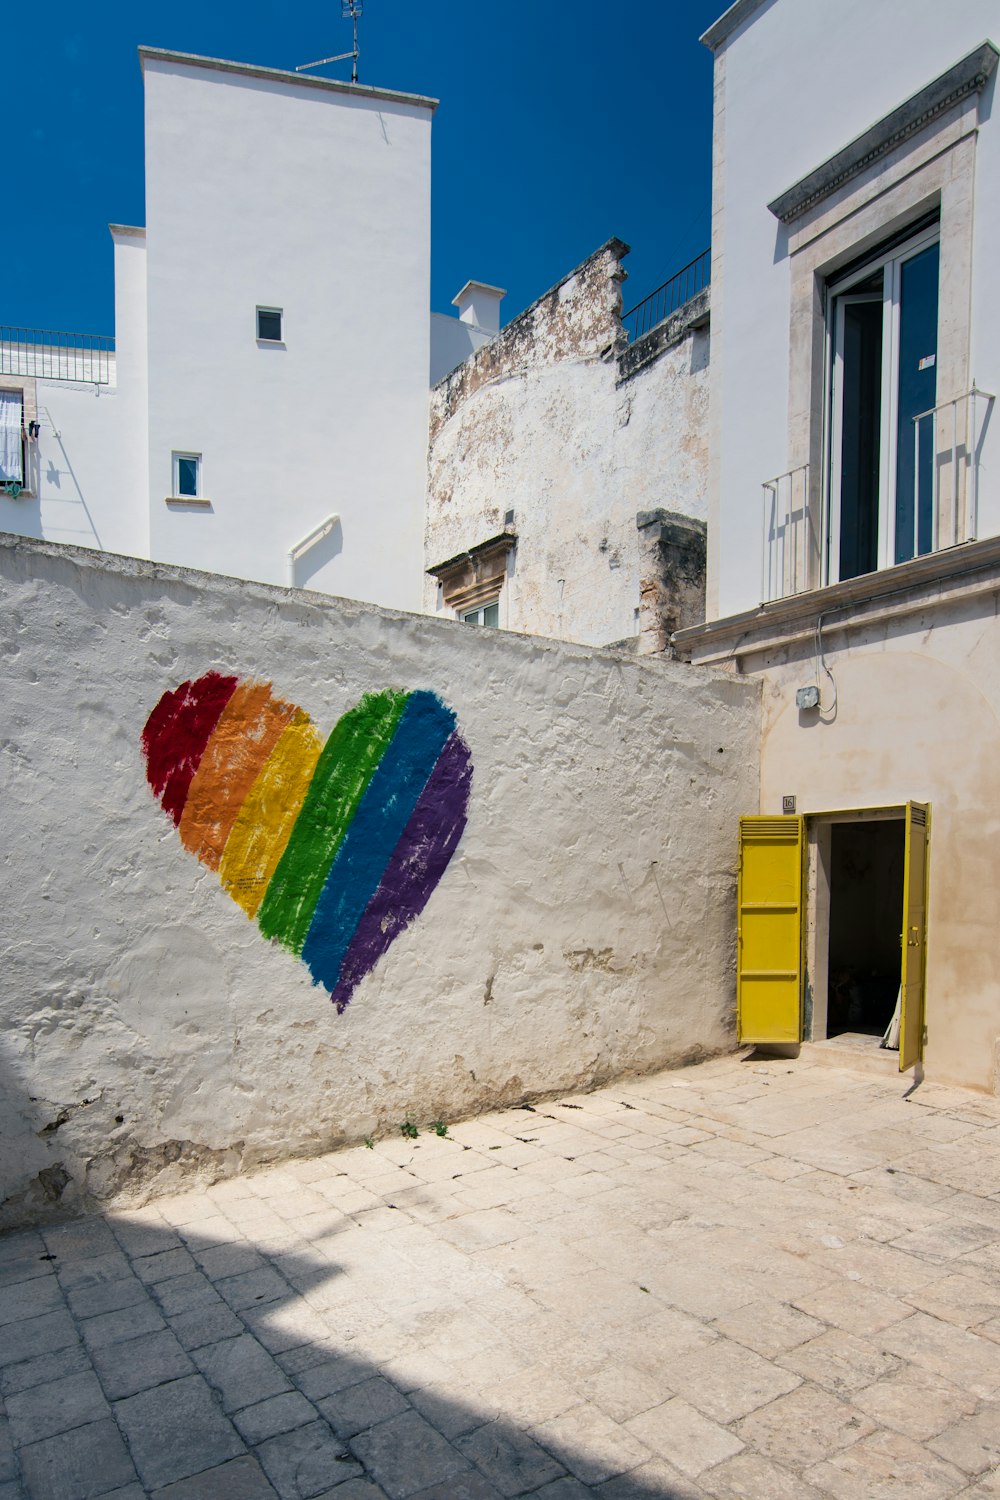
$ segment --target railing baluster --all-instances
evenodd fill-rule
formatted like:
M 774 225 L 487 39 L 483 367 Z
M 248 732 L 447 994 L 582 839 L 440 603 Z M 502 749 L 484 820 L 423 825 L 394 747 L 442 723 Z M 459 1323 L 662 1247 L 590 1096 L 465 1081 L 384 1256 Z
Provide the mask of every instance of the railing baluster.
M 622 315 L 622 323 L 630 340 L 634 341 L 684 306 L 709 285 L 711 276 L 711 249 L 704 252 L 646 297 Z
M 0 374 L 102 385 L 111 384 L 111 360 L 115 347 L 114 336 L 77 334 L 61 331 L 51 331 L 0 324 Z

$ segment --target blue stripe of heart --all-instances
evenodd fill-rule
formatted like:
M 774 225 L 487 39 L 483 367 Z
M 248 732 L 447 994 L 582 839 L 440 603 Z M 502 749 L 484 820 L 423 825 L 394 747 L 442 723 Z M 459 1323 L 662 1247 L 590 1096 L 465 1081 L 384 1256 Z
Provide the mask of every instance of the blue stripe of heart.
M 370 781 L 339 848 L 318 901 L 302 954 L 315 982 L 333 990 L 338 982 L 343 960 L 363 913 L 375 892 L 441 752 L 455 726 L 456 716 L 434 693 L 419 691 L 411 693 L 393 738 Z

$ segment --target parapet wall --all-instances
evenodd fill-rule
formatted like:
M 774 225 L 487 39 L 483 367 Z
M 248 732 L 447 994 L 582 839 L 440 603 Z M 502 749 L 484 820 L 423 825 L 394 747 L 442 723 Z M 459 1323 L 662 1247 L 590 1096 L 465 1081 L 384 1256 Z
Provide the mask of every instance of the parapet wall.
M 732 953 L 736 815 L 757 805 L 758 686 L 720 673 L 498 632 L 96 553 L 0 535 L 0 805 L 5 899 L 0 1016 L 0 1225 L 28 1221 L 394 1130 L 408 1117 L 421 1124 L 706 1055 L 733 1045 Z

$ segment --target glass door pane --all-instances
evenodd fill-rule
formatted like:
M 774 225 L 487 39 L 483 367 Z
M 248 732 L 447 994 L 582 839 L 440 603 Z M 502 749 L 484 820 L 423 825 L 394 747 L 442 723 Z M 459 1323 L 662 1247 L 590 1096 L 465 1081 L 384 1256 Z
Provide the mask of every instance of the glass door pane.
M 878 526 L 881 437 L 883 333 L 884 315 L 881 291 L 863 295 L 846 295 L 840 298 L 839 329 L 841 380 L 839 579 L 845 580 L 873 571 L 878 567 Z
M 914 417 L 935 407 L 938 306 L 939 243 L 935 243 L 899 264 L 899 312 L 894 561 L 898 562 L 931 551 L 934 544 L 933 511 L 934 417 L 923 418 L 916 435 Z

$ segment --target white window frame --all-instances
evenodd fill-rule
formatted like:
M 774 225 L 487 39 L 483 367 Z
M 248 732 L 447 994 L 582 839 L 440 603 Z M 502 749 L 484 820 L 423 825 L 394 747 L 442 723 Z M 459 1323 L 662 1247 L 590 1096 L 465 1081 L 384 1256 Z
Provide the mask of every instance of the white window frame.
M 21 475 L 20 479 L 6 479 L 0 476 L 0 494 L 11 499 L 11 493 L 5 488 L 9 484 L 18 486 L 18 497 L 28 492 L 27 446 L 26 439 L 27 425 L 25 395 L 23 388 L 4 385 L 2 389 L 4 395 L 13 396 L 19 402 L 20 416 L 20 441 Z
M 831 278 L 826 287 L 825 399 L 824 420 L 825 431 L 823 513 L 824 583 L 840 582 L 840 539 L 842 460 L 843 394 L 842 365 L 844 295 L 850 293 L 851 287 L 867 280 L 881 268 L 883 272 L 882 379 L 876 570 L 894 565 L 895 541 L 899 337 L 901 273 L 903 263 L 941 240 L 941 226 L 938 221 L 881 254 L 876 250 L 863 264 L 842 279 Z
M 201 454 L 188 451 L 175 450 L 172 454 L 172 498 L 179 501 L 193 501 L 203 498 L 203 463 Z M 194 495 L 182 493 L 180 487 L 179 468 L 181 460 L 193 460 L 196 465 L 196 489 Z
M 470 607 L 466 605 L 458 611 L 458 618 L 464 623 L 483 628 L 500 629 L 500 595 L 498 594 L 491 598 L 487 598 L 479 604 Z M 495 625 L 487 626 L 483 616 L 486 610 L 495 607 L 497 611 L 497 620 Z

